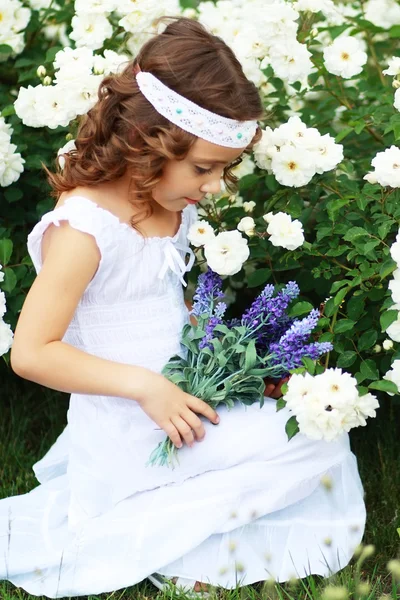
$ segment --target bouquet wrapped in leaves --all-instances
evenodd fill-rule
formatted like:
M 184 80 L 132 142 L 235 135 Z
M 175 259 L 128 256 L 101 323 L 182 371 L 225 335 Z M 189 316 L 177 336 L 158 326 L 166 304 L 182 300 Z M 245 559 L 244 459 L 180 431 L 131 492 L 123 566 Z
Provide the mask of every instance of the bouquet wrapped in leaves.
M 200 276 L 194 297 L 192 313 L 197 319 L 197 325 L 188 324 L 183 327 L 181 342 L 186 351 L 184 356 L 174 355 L 163 369 L 162 374 L 184 391 L 201 399 L 215 409 L 222 403 L 231 409 L 236 401 L 248 406 L 256 402 L 264 405 L 265 377 L 280 379 L 288 375 L 291 370 L 303 365 L 303 356 L 315 360 L 333 348 L 330 342 L 309 342 L 310 334 L 319 321 L 319 312 L 316 308 L 301 320 L 288 316 L 287 311 L 289 304 L 301 293 L 296 282 L 290 282 L 277 294 L 274 285 L 267 285 L 240 319 L 224 320 L 226 305 L 223 301 L 222 278 L 209 269 Z M 179 451 L 168 437 L 152 452 L 148 465 L 173 465 Z

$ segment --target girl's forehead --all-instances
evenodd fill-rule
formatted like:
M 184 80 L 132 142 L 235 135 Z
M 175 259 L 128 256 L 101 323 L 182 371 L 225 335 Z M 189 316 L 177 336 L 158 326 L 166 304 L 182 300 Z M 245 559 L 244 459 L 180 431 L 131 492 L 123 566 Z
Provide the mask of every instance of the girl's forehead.
M 218 163 L 225 164 L 231 162 L 241 155 L 246 148 L 247 147 L 239 148 L 229 148 L 217 145 L 202 139 L 198 138 L 190 149 L 188 156 L 190 159 L 202 163 Z

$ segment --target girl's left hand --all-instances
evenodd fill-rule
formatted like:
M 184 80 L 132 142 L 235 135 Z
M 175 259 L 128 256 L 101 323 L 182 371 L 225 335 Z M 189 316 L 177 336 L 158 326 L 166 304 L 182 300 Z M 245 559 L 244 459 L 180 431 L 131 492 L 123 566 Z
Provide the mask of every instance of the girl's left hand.
M 288 382 L 290 377 L 285 377 L 287 378 L 282 379 L 277 383 L 272 379 L 268 378 L 264 379 L 265 387 L 264 395 L 271 398 L 277 399 L 281 397 L 282 393 L 281 388 L 284 383 Z

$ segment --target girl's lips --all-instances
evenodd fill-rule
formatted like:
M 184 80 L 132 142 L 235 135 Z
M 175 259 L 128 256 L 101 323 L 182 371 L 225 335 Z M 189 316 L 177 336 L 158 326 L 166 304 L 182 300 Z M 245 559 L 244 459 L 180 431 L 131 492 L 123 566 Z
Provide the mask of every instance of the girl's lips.
M 200 198 L 199 200 L 195 200 L 190 198 L 185 197 L 185 200 L 190 204 L 198 204 L 196 203 L 200 202 Z

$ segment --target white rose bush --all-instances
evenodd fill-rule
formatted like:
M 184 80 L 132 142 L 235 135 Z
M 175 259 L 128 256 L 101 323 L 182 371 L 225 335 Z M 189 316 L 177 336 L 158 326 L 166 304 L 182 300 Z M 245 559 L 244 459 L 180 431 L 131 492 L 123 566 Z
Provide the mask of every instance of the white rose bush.
M 396 53 L 396 35 L 400 26 L 398 3 L 386 0 L 384 14 L 376 1 L 336 3 L 329 0 L 226 0 L 198 2 L 189 0 L 86 1 L 0 0 L 0 181 L 1 199 L 0 260 L 4 267 L 4 281 L 0 284 L 8 299 L 8 319 L 12 329 L 34 275 L 26 251 L 26 234 L 42 213 L 52 207 L 41 165 L 53 166 L 56 156 L 62 168 L 64 154 L 73 148 L 78 120 L 96 103 L 98 86 L 103 76 L 118 71 L 150 36 L 161 30 L 156 18 L 168 14 L 197 19 L 232 47 L 248 78 L 259 88 L 267 111 L 261 140 L 233 171 L 238 179 L 238 193 L 222 188 L 221 193 L 207 199 L 199 211 L 199 220 L 188 234 L 199 261 L 191 277 L 192 285 L 206 265 L 222 276 L 232 317 L 252 301 L 259 287 L 270 281 L 279 286 L 295 279 L 302 293 L 291 309 L 293 318 L 310 313 L 311 307 L 322 304 L 314 339 L 334 345 L 323 361 L 323 366 L 349 369 L 363 395 L 374 389 L 398 395 L 394 384 L 383 377 L 397 358 L 400 330 L 397 303 L 397 286 L 396 260 L 390 253 L 400 222 L 399 196 L 400 132 L 400 58 Z M 390 351 L 375 352 L 388 336 L 395 344 Z

